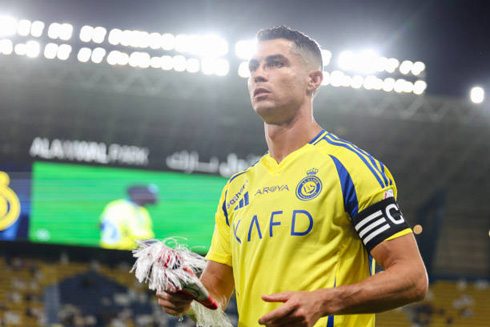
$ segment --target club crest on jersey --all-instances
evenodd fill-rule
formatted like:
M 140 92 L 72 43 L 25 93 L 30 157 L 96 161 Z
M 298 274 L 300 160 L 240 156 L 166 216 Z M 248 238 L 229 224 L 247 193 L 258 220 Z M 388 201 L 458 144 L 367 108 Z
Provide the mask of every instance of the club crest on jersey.
M 308 201 L 313 199 L 317 197 L 320 193 L 322 189 L 322 183 L 320 179 L 316 175 L 319 169 L 313 168 L 307 171 L 307 176 L 302 179 L 298 184 L 296 190 L 296 194 L 297 198 L 303 201 Z

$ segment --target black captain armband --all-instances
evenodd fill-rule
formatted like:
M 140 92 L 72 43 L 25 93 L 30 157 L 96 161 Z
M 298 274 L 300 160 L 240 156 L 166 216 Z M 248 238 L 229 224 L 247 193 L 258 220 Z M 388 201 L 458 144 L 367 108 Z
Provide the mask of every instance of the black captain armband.
M 352 218 L 352 223 L 355 229 L 362 241 L 366 249 L 370 252 L 374 247 L 388 238 L 403 230 L 411 227 L 409 225 L 405 220 L 394 197 L 390 197 L 379 202 L 367 208 Z

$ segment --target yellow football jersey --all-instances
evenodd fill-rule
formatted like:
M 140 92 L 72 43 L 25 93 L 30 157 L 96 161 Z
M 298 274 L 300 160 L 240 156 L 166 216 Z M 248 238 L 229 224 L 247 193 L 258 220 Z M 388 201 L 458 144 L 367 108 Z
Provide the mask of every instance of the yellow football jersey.
M 366 152 L 324 130 L 307 144 L 289 155 L 279 164 L 268 154 L 247 170 L 231 177 L 223 190 L 216 216 L 216 223 L 211 247 L 206 258 L 233 267 L 240 327 L 259 326 L 258 319 L 282 304 L 261 301 L 261 295 L 289 291 L 312 290 L 356 283 L 373 274 L 374 263 L 368 251 L 381 241 L 410 233 L 394 200 L 397 192 L 392 176 L 386 167 Z M 344 326 L 355 327 L 374 326 L 374 314 L 325 316 L 314 326 Z M 386 205 L 378 207 L 374 205 L 388 201 Z
M 136 240 L 149 239 L 153 239 L 155 235 L 152 229 L 152 221 L 147 209 L 128 200 L 123 199 L 110 202 L 105 208 L 101 216 L 101 238 L 100 243 L 101 247 L 115 249 L 122 249 L 133 250 L 137 245 Z

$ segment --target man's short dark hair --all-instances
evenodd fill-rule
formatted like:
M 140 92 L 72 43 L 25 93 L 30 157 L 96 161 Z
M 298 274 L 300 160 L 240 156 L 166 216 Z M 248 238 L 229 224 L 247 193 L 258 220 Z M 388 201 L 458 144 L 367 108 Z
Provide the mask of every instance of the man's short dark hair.
M 277 39 L 284 39 L 288 40 L 293 41 L 297 48 L 301 51 L 305 51 L 311 55 L 318 65 L 321 70 L 323 70 L 323 64 L 321 52 L 319 44 L 314 40 L 310 37 L 300 31 L 294 30 L 286 26 L 279 26 L 260 30 L 257 34 L 257 41 L 265 41 Z

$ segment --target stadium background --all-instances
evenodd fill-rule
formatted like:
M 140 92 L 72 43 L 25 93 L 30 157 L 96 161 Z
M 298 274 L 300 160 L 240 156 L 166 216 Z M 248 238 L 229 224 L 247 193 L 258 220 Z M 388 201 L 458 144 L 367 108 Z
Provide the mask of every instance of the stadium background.
M 399 201 L 411 225 L 423 227 L 417 238 L 431 278 L 431 295 L 426 303 L 379 315 L 379 326 L 488 326 L 488 281 L 490 274 L 490 178 L 490 105 L 471 103 L 453 77 L 453 71 L 430 69 L 441 65 L 432 53 L 424 55 L 422 42 L 406 31 L 409 27 L 418 31 L 429 13 L 454 14 L 460 7 L 440 7 L 429 1 L 400 2 L 398 9 L 383 0 L 371 9 L 353 3 L 341 5 L 330 2 L 311 2 L 310 10 L 298 8 L 288 1 L 261 6 L 258 2 L 203 2 L 195 1 L 137 4 L 126 1 L 108 1 L 103 5 L 92 2 L 31 1 L 7 2 L 0 5 L 3 14 L 46 23 L 40 36 L 18 33 L 0 36 L 13 42 L 0 50 L 0 169 L 10 177 L 9 187 L 19 197 L 21 212 L 13 230 L 0 232 L 1 271 L 0 322 L 8 326 L 170 326 L 190 324 L 162 316 L 152 296 L 127 273 L 132 262 L 130 252 L 97 249 L 98 218 L 105 202 L 123 196 L 127 181 L 157 183 L 162 201 L 151 213 L 156 223 L 156 237 L 183 236 L 197 252 L 204 254 L 208 246 L 214 212 L 221 187 L 232 172 L 242 169 L 266 151 L 262 123 L 250 108 L 245 79 L 236 74 L 243 60 L 234 55 L 234 44 L 240 40 L 251 39 L 258 28 L 286 23 L 315 37 L 330 52 L 331 60 L 325 69 L 331 77 L 330 84 L 322 87 L 315 101 L 315 117 L 324 128 L 370 152 L 388 166 L 395 177 L 399 191 Z M 109 31 L 115 28 L 167 33 L 219 32 L 228 43 L 229 51 L 218 58 L 228 61 L 228 72 L 191 72 L 175 67 L 168 70 L 108 64 L 109 51 L 146 52 L 153 56 L 169 55 L 201 60 L 197 53 L 109 44 Z M 366 44 L 357 30 L 367 28 L 368 41 L 383 43 L 384 55 L 401 60 L 423 61 L 428 67 L 419 75 L 382 72 L 379 77 L 427 82 L 422 94 L 381 90 L 335 81 L 333 72 L 345 37 L 352 43 Z M 85 25 L 106 27 L 107 33 L 101 43 L 82 40 L 81 29 Z M 55 22 L 73 24 L 72 36 L 67 40 L 48 34 L 50 25 Z M 65 61 L 59 51 L 51 60 L 45 47 L 49 44 L 69 44 L 72 49 Z M 32 40 L 39 42 L 39 54 L 33 58 L 14 47 Z M 488 8 L 475 6 L 460 15 L 488 12 Z M 99 64 L 94 58 L 95 48 L 107 49 Z M 390 32 L 388 27 L 403 17 L 407 18 L 399 29 Z M 84 63 L 79 54 L 82 48 L 90 49 L 92 55 Z M 9 201 L 2 184 L 2 199 Z M 335 13 L 344 13 L 341 23 Z M 279 14 L 270 19 L 271 10 Z M 352 24 L 350 34 L 345 22 Z M 387 30 L 376 35 L 381 26 Z M 375 20 L 383 16 L 388 22 Z

